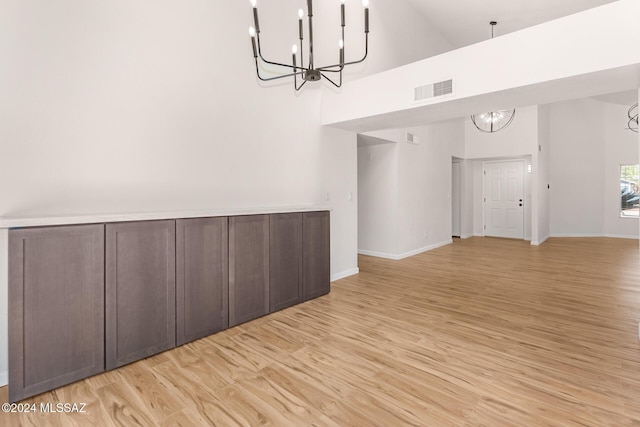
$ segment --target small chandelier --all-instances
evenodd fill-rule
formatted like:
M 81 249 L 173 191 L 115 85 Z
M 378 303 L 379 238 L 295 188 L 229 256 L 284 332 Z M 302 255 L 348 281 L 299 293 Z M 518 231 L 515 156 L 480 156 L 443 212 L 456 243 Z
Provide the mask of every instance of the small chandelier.
M 293 76 L 295 89 L 299 90 L 309 81 L 319 81 L 323 77 L 338 88 L 342 86 L 342 72 L 345 66 L 363 62 L 368 54 L 369 12 L 369 0 L 363 0 L 364 14 L 365 54 L 360 60 L 345 62 L 344 45 L 345 23 L 345 0 L 341 0 L 341 27 L 342 37 L 339 41 L 339 62 L 333 65 L 316 67 L 314 63 L 313 14 L 312 0 L 307 0 L 308 32 L 309 41 L 308 45 L 307 66 L 305 66 L 303 51 L 303 21 L 304 11 L 300 8 L 298 12 L 299 44 L 292 45 L 292 64 L 285 64 L 267 60 L 262 55 L 260 40 L 260 30 L 257 6 L 257 0 L 252 0 L 254 25 L 249 28 L 257 77 L 262 81 L 276 80 Z M 263 77 L 260 73 L 259 60 L 263 63 L 287 68 L 289 72 L 285 74 L 272 77 Z M 337 73 L 339 78 L 337 82 L 328 77 L 328 73 Z M 303 81 L 298 86 L 298 77 Z M 300 61 L 298 65 L 298 50 L 300 54 Z
M 638 103 L 636 103 L 629 108 L 628 113 L 628 129 L 637 133 L 638 133 L 638 123 L 639 125 L 638 116 Z
M 515 109 L 511 110 L 501 110 L 478 114 L 470 116 L 474 125 L 481 131 L 489 133 L 493 133 L 505 128 L 511 124 L 515 116 Z
M 482 132 L 493 133 L 508 127 L 514 119 L 516 110 L 512 109 L 513 110 L 501 110 L 488 112 L 479 114 L 471 115 L 471 119 L 476 128 Z M 497 24 L 496 20 L 490 22 L 491 28 L 491 38 L 494 39 L 494 29 Z

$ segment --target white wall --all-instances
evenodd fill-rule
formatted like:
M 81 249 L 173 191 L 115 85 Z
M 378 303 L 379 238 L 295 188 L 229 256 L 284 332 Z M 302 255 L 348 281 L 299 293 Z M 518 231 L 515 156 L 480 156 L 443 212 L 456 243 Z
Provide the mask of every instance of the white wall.
M 473 203 L 474 181 L 473 177 L 474 165 L 472 161 L 468 160 L 463 160 L 461 163 L 461 176 L 462 174 L 461 184 L 461 238 L 468 238 L 474 236 L 474 222 Z
M 639 152 L 638 147 L 638 135 L 626 129 L 627 121 L 627 111 L 630 106 L 608 103 L 604 103 L 604 137 L 603 141 L 604 149 L 604 235 L 638 238 L 638 218 L 620 218 L 620 165 L 638 163 Z
M 460 119 L 417 128 L 410 128 L 408 131 L 419 137 L 420 145 L 404 143 L 398 145 L 398 158 L 399 162 L 398 173 L 398 253 L 404 256 L 415 252 L 424 250 L 450 242 L 452 235 L 451 194 L 452 188 L 452 157 L 462 157 L 464 149 L 464 130 Z
M 369 135 L 394 142 L 390 144 L 358 147 L 359 210 L 358 215 L 359 253 L 397 259 L 449 243 L 451 239 L 451 156 L 461 157 L 464 150 L 464 128 L 461 119 L 411 129 L 396 129 L 374 132 Z M 405 142 L 406 131 L 413 133 L 419 140 L 418 146 Z
M 638 238 L 638 219 L 620 218 L 619 212 L 620 206 L 619 168 L 621 164 L 635 164 L 638 158 L 638 146 L 637 135 L 625 129 L 627 123 L 625 119 L 628 107 L 592 99 L 583 99 L 551 105 L 551 135 L 552 139 L 551 174 L 552 183 L 551 200 L 551 234 L 558 236 L 606 236 Z
M 638 158 L 638 143 L 636 134 L 625 129 L 627 122 L 625 118 L 628 107 L 592 99 L 581 99 L 551 105 L 551 165 L 550 174 L 552 182 L 551 195 L 551 234 L 555 236 L 606 236 L 638 238 L 638 219 L 619 218 L 620 201 L 619 170 L 620 164 L 635 164 Z
M 393 142 L 383 144 L 358 147 L 358 252 L 373 255 L 377 253 L 386 254 L 398 254 L 397 222 L 398 218 L 398 152 L 397 143 Z
M 323 204 L 331 205 L 331 272 L 334 279 L 357 271 L 357 154 L 355 134 L 321 127 L 321 87 L 329 83 L 308 84 L 302 93 L 294 93 L 291 81 L 260 85 L 256 79 L 247 29 L 253 20 L 248 2 L 112 0 L 108 2 L 5 0 L 0 15 L 0 56 L 6 66 L 0 67 L 0 216 L 75 214 Z M 412 7 L 403 3 L 379 2 L 371 6 L 371 55 L 365 64 L 350 69 L 346 79 L 378 72 L 444 51 L 450 47 Z M 265 54 L 275 60 L 289 62 L 291 43 L 297 39 L 297 0 L 259 1 Z M 332 63 L 338 58 L 336 44 L 339 37 L 339 3 L 315 2 L 317 63 Z M 347 60 L 362 49 L 362 7 L 356 1 L 347 5 Z M 8 368 L 1 355 L 6 353 L 5 345 L 0 352 L 0 376 Z M 5 315 L 0 322 L 0 331 L 7 331 Z
M 604 165 L 604 149 L 603 145 L 604 131 L 602 124 L 604 109 L 603 103 L 593 99 L 587 98 L 579 100 L 550 104 L 551 142 L 551 167 L 550 171 L 551 181 L 550 229 L 553 236 L 577 236 L 602 235 L 604 231 L 603 211 L 604 195 L 604 182 L 602 173 Z
M 472 173 L 473 189 L 471 197 L 472 197 L 470 207 L 472 211 L 473 223 L 473 236 L 484 236 L 484 232 L 483 225 L 484 227 L 483 200 L 483 162 L 480 160 L 471 160 L 473 166 Z
M 538 143 L 539 145 L 537 174 L 538 182 L 537 186 L 538 190 L 538 210 L 537 214 L 538 222 L 538 239 L 532 244 L 542 244 L 550 235 L 550 175 L 549 177 L 551 147 L 550 146 L 551 135 L 550 122 L 550 109 L 548 105 L 543 105 L 538 107 Z

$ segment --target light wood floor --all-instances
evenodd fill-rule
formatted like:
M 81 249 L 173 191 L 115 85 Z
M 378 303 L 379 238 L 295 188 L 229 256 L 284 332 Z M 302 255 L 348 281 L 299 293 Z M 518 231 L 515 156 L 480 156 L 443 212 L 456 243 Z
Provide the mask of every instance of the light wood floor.
M 640 348 L 637 325 L 640 320 L 640 257 L 637 241 L 614 239 L 552 239 L 538 248 L 524 242 L 485 238 L 473 238 L 401 261 L 360 257 L 361 274 L 335 283 L 330 295 L 272 315 L 120 369 L 32 398 L 26 402 L 87 402 L 87 413 L 70 416 L 45 414 L 0 415 L 0 425 L 82 425 L 103 426 L 163 425 L 384 426 L 541 426 L 640 426 Z

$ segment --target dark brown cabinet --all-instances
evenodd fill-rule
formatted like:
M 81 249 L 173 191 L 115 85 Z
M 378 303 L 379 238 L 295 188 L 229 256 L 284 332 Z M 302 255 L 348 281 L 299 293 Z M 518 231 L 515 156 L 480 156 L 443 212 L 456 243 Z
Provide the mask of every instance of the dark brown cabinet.
M 178 346 L 228 328 L 228 221 L 226 217 L 190 219 L 176 221 L 176 302 L 176 340 Z
M 100 225 L 72 226 L 10 230 L 9 238 L 9 401 L 17 401 L 98 373 L 104 370 L 104 226 Z
M 9 401 L 14 402 L 101 372 L 118 367 L 276 311 L 328 293 L 330 289 L 329 211 L 203 218 L 15 229 L 9 231 Z
M 302 213 L 287 213 L 283 214 L 274 214 L 270 215 L 270 303 L 270 313 L 302 302 L 302 241 L 303 219 Z
M 171 348 L 175 346 L 175 221 L 145 221 L 126 223 L 106 224 L 106 368 L 111 369 Z
M 330 211 L 319 211 L 317 212 L 305 212 L 303 215 L 303 297 L 304 301 L 329 293 L 330 289 Z
M 269 215 L 231 216 L 229 222 L 229 326 L 234 326 L 269 313 Z

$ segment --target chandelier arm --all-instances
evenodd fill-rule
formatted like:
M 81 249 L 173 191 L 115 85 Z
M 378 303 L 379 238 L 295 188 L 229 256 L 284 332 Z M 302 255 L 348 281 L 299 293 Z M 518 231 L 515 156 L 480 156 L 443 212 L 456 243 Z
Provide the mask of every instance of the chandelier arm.
M 301 86 L 297 86 L 296 82 L 294 80 L 294 87 L 296 91 L 298 91 L 302 89 L 302 88 L 307 82 L 306 80 L 302 80 L 304 81 L 299 85 Z
M 319 71 L 338 72 L 342 70 L 329 70 L 332 68 L 340 67 L 344 68 L 344 66 L 357 64 L 362 62 L 365 61 L 368 55 L 368 33 L 366 34 L 365 45 L 365 53 L 363 57 L 359 60 L 349 62 L 342 64 L 336 64 L 328 66 L 318 68 Z
M 284 75 L 266 78 L 261 76 L 260 74 L 257 57 L 255 60 L 257 77 L 262 81 L 269 81 L 281 79 L 293 76 L 301 75 L 303 74 L 302 70 L 301 72 L 291 73 Z
M 294 67 L 291 65 L 275 62 L 267 60 L 264 58 L 261 52 L 261 48 L 260 39 L 259 35 L 257 35 L 257 41 L 258 55 L 261 60 L 265 63 L 272 65 L 273 65 L 294 69 L 303 69 L 308 70 L 307 68 L 299 67 Z
M 320 69 L 317 69 L 323 73 L 337 73 L 342 72 L 344 67 L 342 67 L 339 69 L 334 70 L 330 69 L 328 69 L 325 67 L 324 67 Z M 339 68 L 339 65 L 335 65 L 334 67 L 338 66 Z
M 499 130 L 501 130 L 507 127 L 512 123 L 514 119 L 516 114 L 516 110 L 514 108 L 511 116 L 507 123 Z
M 301 90 L 304 85 L 305 85 L 307 81 L 303 79 L 303 82 L 298 87 L 297 80 L 297 73 L 294 73 L 294 89 L 297 91 Z M 294 60 L 294 67 L 295 65 L 295 54 L 293 58 Z
M 326 75 L 324 73 L 320 73 L 322 76 L 323 77 L 336 87 L 339 88 L 341 87 L 342 83 L 342 75 L 340 75 L 340 79 L 339 84 L 336 83 Z

